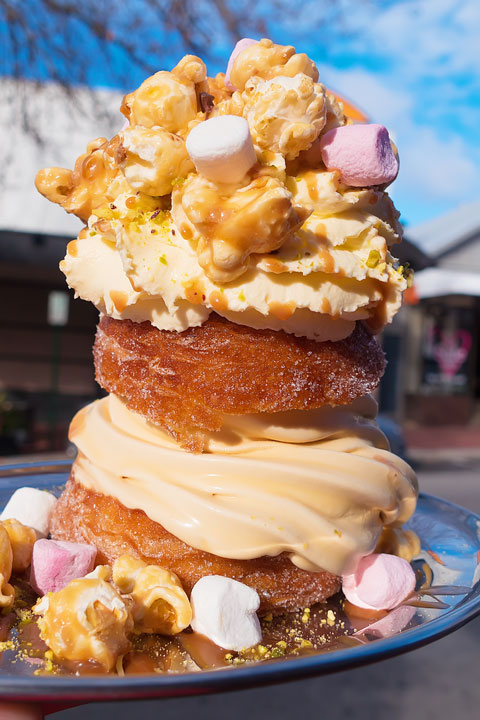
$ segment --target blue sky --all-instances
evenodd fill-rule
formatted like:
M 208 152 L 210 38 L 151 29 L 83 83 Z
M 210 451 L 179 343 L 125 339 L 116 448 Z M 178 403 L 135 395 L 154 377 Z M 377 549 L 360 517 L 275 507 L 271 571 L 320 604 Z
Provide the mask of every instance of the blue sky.
M 476 0 L 411 0 L 407 2 L 390 3 L 373 15 L 367 15 L 361 1 L 357 5 L 357 15 L 350 20 L 363 28 L 360 33 L 333 46 L 325 53 L 315 55 L 324 82 L 345 93 L 367 111 L 373 120 L 385 124 L 392 132 L 399 147 L 401 163 L 399 176 L 391 191 L 405 221 L 414 224 L 428 220 L 464 204 L 480 199 L 480 2 Z
M 431 219 L 480 198 L 480 0 L 337 0 L 332 4 L 315 0 L 289 1 L 296 21 L 282 22 L 282 12 L 272 13 L 273 0 L 259 0 L 255 7 L 256 15 L 269 17 L 270 34 L 275 41 L 297 45 L 297 50 L 307 52 L 319 65 L 321 82 L 344 94 L 366 111 L 373 121 L 385 124 L 392 133 L 400 151 L 401 165 L 400 174 L 392 189 L 392 194 L 405 222 L 412 225 Z M 123 53 L 113 48 L 110 55 L 117 72 L 112 75 L 95 51 L 95 43 L 77 23 L 68 28 L 68 38 L 62 38 L 57 29 L 49 26 L 48 17 L 40 16 L 40 0 L 18 0 L 22 8 L 31 7 L 31 24 L 43 27 L 42 42 L 68 46 L 77 42 L 86 61 L 75 80 L 130 89 L 143 79 L 145 71 L 127 64 Z M 135 15 L 151 13 L 145 0 L 123 0 L 111 3 L 118 9 L 111 22 L 115 30 L 148 51 L 150 58 L 162 54 L 157 67 L 171 67 L 187 49 L 177 35 L 158 26 L 153 15 L 136 36 Z M 223 69 L 231 47 L 223 41 L 220 30 L 211 23 L 212 57 L 208 64 L 210 75 Z M 31 63 L 25 58 L 23 74 L 36 79 L 49 79 L 49 70 L 45 63 Z M 8 74 L 12 70 L 2 37 L 5 30 L 0 18 L 0 43 L 5 49 L 0 55 L 0 74 Z M 195 7 L 206 11 L 199 16 L 206 27 L 212 20 L 203 0 L 197 0 Z

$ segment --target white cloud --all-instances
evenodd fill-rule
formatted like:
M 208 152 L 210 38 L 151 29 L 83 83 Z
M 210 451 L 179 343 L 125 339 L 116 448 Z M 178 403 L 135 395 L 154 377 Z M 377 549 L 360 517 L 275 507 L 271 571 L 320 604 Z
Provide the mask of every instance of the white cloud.
M 404 133 L 405 142 L 401 148 L 401 160 L 402 174 L 398 181 L 404 191 L 409 188 L 414 193 L 421 193 L 426 200 L 440 201 L 444 200 L 456 204 L 477 198 L 480 181 L 480 168 L 471 160 L 469 147 L 459 135 L 445 138 L 438 135 L 433 128 L 418 127 Z
M 447 69 L 451 74 L 478 70 L 478 39 L 480 31 L 480 5 L 477 0 L 409 0 L 379 10 L 365 29 L 366 37 L 376 51 L 387 57 L 392 57 L 407 70 L 417 74 L 420 68 L 426 74 L 442 74 Z
M 421 102 L 414 89 L 410 92 L 396 84 L 395 79 L 387 73 L 383 75 L 373 74 L 360 67 L 342 71 L 322 64 L 320 68 L 321 81 L 358 104 L 369 116 L 371 120 L 386 125 L 398 144 L 401 162 L 400 174 L 394 185 L 393 192 L 401 201 L 399 208 L 405 216 L 415 222 L 428 219 L 442 207 L 446 211 L 460 204 L 478 199 L 478 189 L 480 185 L 480 156 L 463 135 L 452 128 L 447 132 L 430 124 L 420 124 L 415 121 L 415 105 Z
M 393 86 L 388 87 L 377 75 L 360 68 L 355 68 L 348 70 L 341 70 L 328 66 L 319 64 L 320 80 L 332 89 L 336 90 L 354 103 L 358 104 L 372 119 L 385 125 L 395 132 L 399 120 L 403 121 L 411 114 L 413 106 L 413 98 L 411 94 Z

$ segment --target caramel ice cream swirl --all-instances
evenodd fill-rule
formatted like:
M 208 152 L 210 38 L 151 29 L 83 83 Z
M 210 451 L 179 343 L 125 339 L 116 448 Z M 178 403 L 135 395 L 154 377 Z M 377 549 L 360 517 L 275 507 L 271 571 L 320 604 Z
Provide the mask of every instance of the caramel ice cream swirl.
M 361 557 L 374 551 L 384 528 L 399 530 L 414 512 L 417 494 L 415 474 L 406 463 L 389 452 L 387 441 L 374 422 L 376 403 L 371 397 L 365 397 L 348 406 L 324 407 L 318 410 L 226 417 L 222 430 L 211 434 L 206 452 L 196 455 L 182 450 L 161 430 L 130 410 L 113 394 L 84 408 L 71 423 L 70 437 L 80 450 L 72 472 L 76 480 L 91 489 L 115 497 L 128 508 L 139 508 L 174 535 L 193 547 L 227 558 L 246 559 L 287 552 L 296 566 L 312 571 L 325 570 L 337 575 L 351 571 Z

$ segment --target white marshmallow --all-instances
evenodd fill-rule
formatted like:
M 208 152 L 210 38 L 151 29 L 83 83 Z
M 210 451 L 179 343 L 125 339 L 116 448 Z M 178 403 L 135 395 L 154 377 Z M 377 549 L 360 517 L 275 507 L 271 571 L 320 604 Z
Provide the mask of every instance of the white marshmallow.
M 189 134 L 186 141 L 187 150 L 196 167 L 198 172 L 214 182 L 227 183 L 238 183 L 256 162 L 256 156 L 248 123 L 244 118 L 232 115 L 224 115 L 208 119 L 198 124 Z
M 227 577 L 211 575 L 201 578 L 193 588 L 190 599 L 193 612 L 191 626 L 194 631 L 202 634 L 224 649 L 239 651 L 253 646 L 261 642 L 262 636 L 259 620 L 256 613 L 261 603 L 257 592 L 248 586 Z
M 35 529 L 39 536 L 46 537 L 49 532 L 50 518 L 57 501 L 56 497 L 48 492 L 29 487 L 23 487 L 16 490 L 11 497 L 0 516 L 0 520 L 14 519 L 29 527 Z

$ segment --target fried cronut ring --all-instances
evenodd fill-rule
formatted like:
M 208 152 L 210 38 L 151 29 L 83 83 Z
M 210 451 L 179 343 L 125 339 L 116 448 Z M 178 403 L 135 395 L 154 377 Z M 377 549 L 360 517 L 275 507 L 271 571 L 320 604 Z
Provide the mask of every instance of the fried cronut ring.
M 167 431 L 179 444 L 192 452 L 202 451 L 204 444 L 203 430 L 216 431 L 222 427 L 222 414 L 240 414 L 318 408 L 325 404 L 345 404 L 374 390 L 384 370 L 384 355 L 375 338 L 359 322 L 352 334 L 342 341 L 322 343 L 288 334 L 282 331 L 258 330 L 231 323 L 213 313 L 202 326 L 188 329 L 180 333 L 155 329 L 149 322 L 135 323 L 129 320 L 117 320 L 104 316 L 100 321 L 94 346 L 94 357 L 97 381 L 106 390 L 124 398 L 128 407 Z
M 51 531 L 52 538 L 92 544 L 98 548 L 97 562 L 101 564 L 111 564 L 125 552 L 139 558 L 150 564 L 157 564 L 177 574 L 188 596 L 194 584 L 203 576 L 215 574 L 230 577 L 254 588 L 261 598 L 260 612 L 282 612 L 303 608 L 322 601 L 340 590 L 340 579 L 327 572 L 313 573 L 297 568 L 284 553 L 276 557 L 265 557 L 249 560 L 231 560 L 198 550 L 184 543 L 148 517 L 142 510 L 127 508 L 114 497 L 101 494 L 86 488 L 75 481 L 72 474 L 56 506 L 52 520 Z

